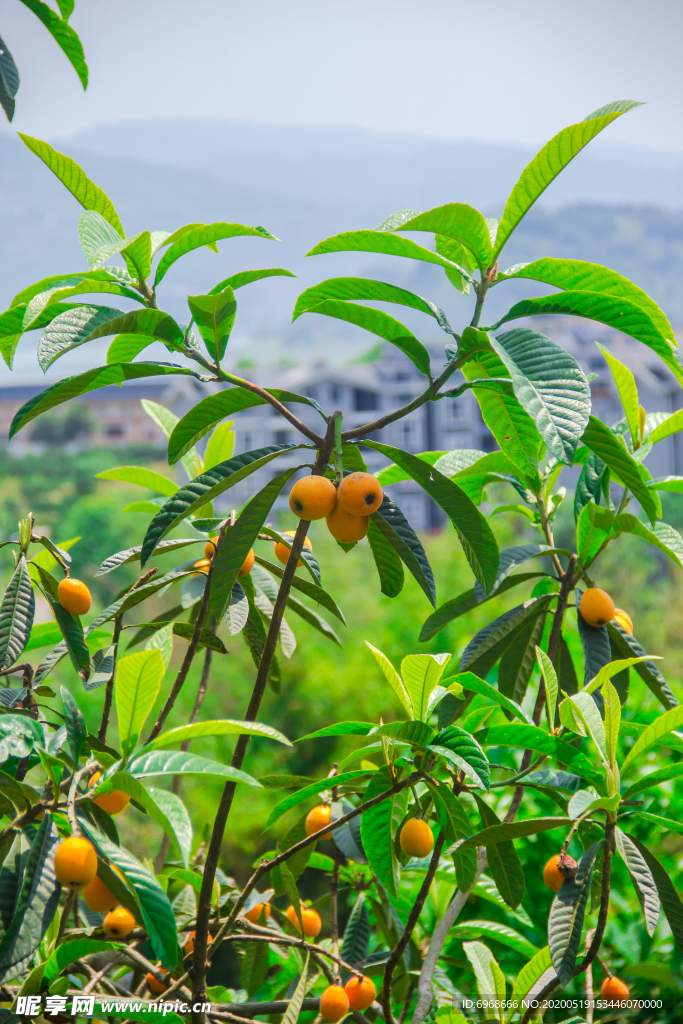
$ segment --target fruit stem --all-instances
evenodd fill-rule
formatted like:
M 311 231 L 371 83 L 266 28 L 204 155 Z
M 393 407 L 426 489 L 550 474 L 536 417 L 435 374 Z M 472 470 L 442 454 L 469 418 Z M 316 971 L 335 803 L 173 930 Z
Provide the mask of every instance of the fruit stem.
M 54 944 L 54 948 L 58 947 L 64 934 L 72 908 L 74 906 L 78 890 L 72 889 L 67 893 L 64 904 L 61 916 L 57 935 Z
M 407 945 L 414 930 L 425 902 L 435 875 L 445 840 L 445 831 L 442 830 L 436 841 L 429 867 L 409 915 L 403 933 L 388 959 L 385 969 L 382 991 L 382 1004 L 385 1024 L 393 1024 L 393 1018 L 391 1000 L 391 990 L 394 971 Z
M 342 411 L 338 410 L 333 413 L 332 418 L 334 422 L 335 437 L 334 448 L 335 475 L 337 487 L 343 478 L 343 457 L 342 434 L 342 422 L 343 416 Z

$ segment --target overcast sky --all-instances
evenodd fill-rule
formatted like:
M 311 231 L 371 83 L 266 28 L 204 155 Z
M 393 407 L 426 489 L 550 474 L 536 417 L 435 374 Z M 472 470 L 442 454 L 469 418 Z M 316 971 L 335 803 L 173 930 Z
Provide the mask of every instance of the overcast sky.
M 14 128 L 42 137 L 63 136 L 93 125 L 138 118 L 192 116 L 284 124 L 342 124 L 452 138 L 539 142 L 617 97 L 647 100 L 649 105 L 619 119 L 609 132 L 610 139 L 683 152 L 683 80 L 680 47 L 683 30 L 683 4 L 678 0 L 490 0 L 484 4 L 453 0 L 77 0 L 72 22 L 83 39 L 92 82 L 84 95 L 75 74 L 40 23 L 19 0 L 0 0 L 0 32 L 18 63 L 22 80 Z

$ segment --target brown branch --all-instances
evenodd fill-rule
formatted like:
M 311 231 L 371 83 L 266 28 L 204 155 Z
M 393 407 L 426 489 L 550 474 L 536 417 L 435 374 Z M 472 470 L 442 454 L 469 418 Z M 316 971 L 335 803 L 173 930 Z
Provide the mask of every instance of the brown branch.
M 123 615 L 116 615 L 114 622 L 114 629 L 112 637 L 112 644 L 115 648 L 114 655 L 114 663 L 112 669 L 112 673 L 106 684 L 104 703 L 102 717 L 98 732 L 98 739 L 102 744 L 106 743 L 106 738 L 108 726 L 113 700 L 113 696 L 117 657 L 123 618 Z
M 608 820 L 606 827 L 606 836 L 604 848 L 604 859 L 602 880 L 601 897 L 598 919 L 591 943 L 586 954 L 581 962 L 574 967 L 573 978 L 586 971 L 596 958 L 603 939 L 609 910 L 610 884 L 612 847 L 615 823 Z M 537 1007 L 561 983 L 556 975 L 552 980 L 547 983 L 535 999 Z M 529 1007 L 519 1023 L 527 1024 L 536 1011 L 533 1007 Z
M 382 1004 L 385 1021 L 389 1024 L 393 1021 L 391 1001 L 391 989 L 394 971 L 407 945 L 414 930 L 427 897 L 438 866 L 439 860 L 445 839 L 445 832 L 442 830 L 436 841 L 429 867 L 417 896 L 409 914 L 404 931 L 397 944 L 391 953 L 386 964 L 382 992 Z
M 212 576 L 215 557 L 215 553 L 207 573 L 203 594 L 190 641 L 182 663 L 168 697 L 146 741 L 148 744 L 159 735 L 167 718 L 173 707 L 178 695 L 184 684 L 197 651 L 204 622 L 208 611 Z M 226 525 L 223 525 L 216 541 L 216 552 L 225 536 Z
M 223 380 L 230 383 L 235 383 L 240 387 L 245 389 L 258 396 L 270 405 L 285 419 L 318 447 L 322 448 L 325 443 L 325 439 L 310 428 L 286 407 L 283 403 L 278 400 L 265 389 L 245 379 L 226 373 L 219 367 L 213 367 Z

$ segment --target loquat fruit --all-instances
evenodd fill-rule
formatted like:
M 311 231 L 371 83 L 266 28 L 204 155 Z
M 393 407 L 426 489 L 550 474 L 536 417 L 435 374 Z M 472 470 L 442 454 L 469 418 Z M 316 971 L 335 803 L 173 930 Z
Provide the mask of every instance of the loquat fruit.
M 274 546 L 274 552 L 276 557 L 282 564 L 286 564 L 289 557 L 290 549 L 284 544 L 280 542 L 276 542 Z M 304 541 L 304 545 L 310 550 L 312 551 L 312 544 L 307 536 Z M 285 531 L 283 535 L 292 538 L 295 536 L 295 531 Z M 300 558 L 296 567 L 301 567 L 304 563 Z
M 624 610 L 620 608 L 615 608 L 615 613 L 613 619 L 615 621 L 624 629 L 629 633 L 633 635 L 633 622 L 629 614 Z
M 308 814 L 305 820 L 305 827 L 307 836 L 313 835 L 331 823 L 331 806 L 328 804 L 321 804 L 314 807 Z M 332 833 L 328 832 L 320 838 L 327 840 L 332 838 Z
M 204 558 L 211 560 L 215 554 L 216 548 L 216 544 L 211 540 L 206 542 L 204 549 Z
M 289 496 L 289 504 L 291 511 L 301 519 L 312 521 L 324 518 L 331 512 L 337 502 L 337 491 L 333 483 L 326 476 L 311 475 L 299 480 L 293 486 Z
M 580 613 L 585 622 L 592 627 L 604 626 L 613 619 L 616 610 L 612 599 L 608 593 L 598 588 L 589 588 L 583 593 L 580 603 Z
M 343 478 L 338 486 L 337 499 L 342 508 L 351 515 L 362 516 L 367 516 L 376 511 L 382 503 L 384 497 L 382 487 L 374 476 L 368 473 L 360 472 L 354 472 Z
M 333 510 L 326 518 L 327 527 L 332 536 L 341 543 L 352 543 L 360 540 L 367 535 L 369 527 L 369 517 L 350 514 L 338 503 Z
M 156 978 L 151 972 L 148 972 L 145 979 L 148 987 L 153 994 L 162 994 L 168 986 L 168 982 L 163 983 Z M 158 967 L 157 970 L 166 976 L 169 972 L 163 967 Z
M 106 913 L 112 910 L 117 906 L 119 901 L 110 891 L 97 874 L 94 879 L 82 889 L 82 896 L 87 906 L 92 910 L 99 913 Z M 122 879 L 123 877 L 119 869 L 112 865 L 112 868 Z
M 543 879 L 544 883 L 551 891 L 558 892 L 563 882 L 567 879 L 571 879 L 576 872 L 577 864 L 575 860 L 566 854 L 558 854 L 551 857 L 547 862 L 543 871 Z
M 374 982 L 368 977 L 360 977 L 354 976 L 346 983 L 345 988 L 349 1003 L 350 1010 L 362 1012 L 370 1007 L 376 998 L 376 988 Z
M 258 924 L 261 920 L 262 911 L 265 916 L 266 921 L 271 915 L 271 908 L 269 903 L 258 903 L 247 912 L 245 914 L 246 919 L 254 924 Z
M 244 577 L 250 573 L 255 561 L 255 553 L 253 548 L 251 548 L 246 557 L 238 574 L 239 577 Z
M 320 932 L 322 928 L 322 922 L 319 914 L 312 908 L 305 906 L 302 902 L 301 907 L 301 915 L 303 927 L 303 933 L 306 938 L 315 938 Z M 294 906 L 290 905 L 285 913 L 288 920 L 297 931 L 301 932 L 301 927 Z
M 95 798 L 94 802 L 110 815 L 116 815 L 126 808 L 130 801 L 130 796 L 120 791 L 116 790 Z M 101 777 L 101 772 L 96 772 L 91 778 L 88 784 L 88 788 L 95 786 Z
M 84 838 L 73 836 L 61 842 L 57 848 L 54 860 L 54 868 L 57 879 L 64 887 L 73 890 L 81 890 L 96 878 L 97 868 L 97 856 L 91 843 Z
M 131 913 L 124 907 L 118 906 L 107 914 L 103 922 L 103 929 L 107 935 L 113 938 L 124 938 L 132 931 L 135 926 L 135 919 Z
M 331 985 L 321 994 L 319 1011 L 324 1020 L 336 1024 L 349 1012 L 350 1005 L 348 996 L 344 988 L 339 985 Z
M 59 582 L 58 587 L 58 597 L 59 601 L 64 608 L 73 615 L 83 615 L 87 613 L 91 606 L 91 595 L 87 586 L 82 582 L 76 579 L 66 577 Z
M 194 942 L 196 933 L 193 929 L 189 934 L 184 944 L 185 955 L 191 954 L 194 950 Z M 209 933 L 208 938 L 209 945 L 213 940 L 213 936 Z
M 401 848 L 406 855 L 418 858 L 424 858 L 430 854 L 434 845 L 434 836 L 427 822 L 420 818 L 411 818 L 406 821 L 401 830 L 399 838 Z
M 601 986 L 601 997 L 606 1001 L 622 1005 L 628 1001 L 630 992 L 629 988 L 622 980 L 615 976 L 606 977 Z
M 198 560 L 191 567 L 200 571 L 193 573 L 193 577 L 199 576 L 201 574 L 207 574 L 209 569 L 211 565 L 211 559 L 206 557 Z

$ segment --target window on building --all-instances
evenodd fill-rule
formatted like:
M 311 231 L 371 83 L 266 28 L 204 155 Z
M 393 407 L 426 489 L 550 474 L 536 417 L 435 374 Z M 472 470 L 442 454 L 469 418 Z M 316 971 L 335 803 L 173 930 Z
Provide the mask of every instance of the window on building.
M 278 445 L 282 444 L 286 444 L 290 443 L 291 439 L 291 432 L 286 430 L 278 430 L 274 432 L 274 443 Z
M 330 398 L 332 403 L 340 403 L 342 396 L 342 389 L 337 385 L 331 385 L 330 390 Z
M 394 380 L 398 381 L 402 381 L 409 380 L 411 375 L 408 371 L 399 371 L 394 374 Z
M 449 425 L 463 421 L 463 413 L 464 413 L 462 401 L 457 399 L 446 400 L 445 407 L 446 424 Z
M 397 405 L 402 406 L 407 404 L 412 400 L 414 396 L 409 393 L 402 393 L 397 396 Z
M 375 392 L 358 388 L 354 388 L 354 411 L 372 411 L 379 409 L 379 395 Z
M 249 451 L 253 446 L 253 438 L 251 433 L 245 432 L 242 436 L 242 446 L 245 451 Z
M 417 432 L 416 428 L 417 424 L 411 421 L 405 421 L 401 425 L 402 444 L 409 445 L 415 443 Z
M 106 435 L 110 437 L 118 437 L 123 436 L 124 432 L 122 425 L 109 425 L 106 430 Z

